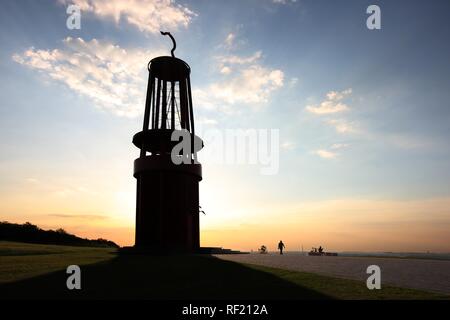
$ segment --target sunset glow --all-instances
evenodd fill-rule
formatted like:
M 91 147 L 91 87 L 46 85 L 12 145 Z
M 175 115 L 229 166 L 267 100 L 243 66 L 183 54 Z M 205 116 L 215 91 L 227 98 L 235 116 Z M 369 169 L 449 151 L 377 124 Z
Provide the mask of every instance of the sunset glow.
M 419 2 L 413 1 L 406 7 L 390 2 L 385 3 L 382 29 L 374 31 L 366 28 L 366 1 L 349 1 L 344 10 L 336 0 L 320 6 L 317 1 L 191 1 L 135 0 L 125 5 L 122 0 L 41 1 L 6 1 L 1 5 L 0 54 L 0 220 L 18 223 L 30 222 L 44 229 L 62 228 L 81 237 L 110 239 L 123 246 L 134 244 L 136 181 L 133 177 L 133 162 L 140 152 L 131 142 L 133 134 L 142 129 L 148 61 L 157 56 L 170 54 L 170 42 L 158 32 L 169 29 L 177 39 L 177 55 L 190 64 L 196 132 L 205 140 L 205 148 L 198 154 L 204 170 L 200 186 L 200 203 L 206 214 L 200 216 L 201 244 L 249 251 L 264 245 L 273 251 L 281 238 L 287 250 L 298 251 L 321 245 L 332 251 L 355 251 L 450 252 L 450 150 L 448 140 L 450 132 L 450 76 L 448 28 L 437 23 L 446 13 L 437 5 L 424 11 Z M 259 158 L 253 163 L 237 163 L 225 158 L 234 150 L 217 142 L 215 132 L 224 133 L 231 129 L 277 130 L 278 136 L 276 174 L 262 174 L 261 168 L 270 166 Z M 81 30 L 66 28 L 66 7 L 69 2 L 81 6 Z

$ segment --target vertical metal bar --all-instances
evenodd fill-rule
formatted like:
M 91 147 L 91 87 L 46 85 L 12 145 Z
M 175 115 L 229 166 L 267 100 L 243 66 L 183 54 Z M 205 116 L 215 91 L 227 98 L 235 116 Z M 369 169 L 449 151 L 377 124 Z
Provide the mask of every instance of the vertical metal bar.
M 191 88 L 190 77 L 187 77 L 188 94 L 189 104 L 189 116 L 190 120 L 191 128 L 190 132 L 192 133 L 191 142 L 191 154 L 193 155 L 193 159 L 196 164 L 197 161 L 197 156 L 195 151 L 194 153 L 194 142 L 195 136 L 194 119 L 193 110 L 192 99 Z
M 151 96 L 153 87 L 153 83 L 154 79 L 150 73 L 149 75 L 149 79 L 147 88 L 147 92 L 145 105 L 144 122 L 143 129 L 144 131 L 149 129 L 150 105 L 151 107 Z
M 171 129 L 174 130 L 175 130 L 175 83 L 173 80 L 171 83 Z
M 156 106 L 155 117 L 155 123 L 154 128 L 157 129 L 159 128 L 159 122 L 160 104 L 160 98 L 161 84 L 161 80 L 158 79 L 157 88 Z
M 140 154 L 140 156 L 141 158 L 146 156 L 146 151 L 144 142 L 141 147 Z
M 162 122 L 161 127 L 162 129 L 166 129 L 167 113 L 167 82 L 163 80 L 162 97 Z
M 135 241 L 135 245 L 137 246 L 141 245 L 141 199 L 140 195 L 141 185 L 141 177 L 137 176 L 136 206 L 136 218 Z
M 152 109 L 152 114 L 151 129 L 154 129 L 155 127 L 155 79 L 153 76 L 152 81 L 152 99 L 151 97 L 152 102 L 151 111 Z
M 188 105 L 188 116 L 190 121 L 190 125 L 188 128 L 188 129 L 191 133 L 195 134 L 194 123 L 193 114 L 192 101 L 191 86 L 189 76 L 187 79 L 187 87 Z
M 186 87 L 186 81 L 187 80 L 183 79 L 179 81 L 179 90 L 180 104 L 181 124 L 181 128 L 189 130 L 189 124 L 187 114 L 188 116 L 187 108 L 188 108 L 187 104 L 186 95 L 187 94 Z

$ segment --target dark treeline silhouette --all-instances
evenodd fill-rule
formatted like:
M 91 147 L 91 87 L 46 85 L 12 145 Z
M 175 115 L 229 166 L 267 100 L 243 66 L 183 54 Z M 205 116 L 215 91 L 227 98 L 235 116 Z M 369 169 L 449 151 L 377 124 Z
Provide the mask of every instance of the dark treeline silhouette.
M 31 243 L 47 244 L 64 245 L 79 246 L 102 247 L 120 247 L 112 241 L 100 238 L 95 240 L 90 240 L 85 238 L 81 238 L 67 232 L 63 229 L 51 230 L 44 230 L 28 222 L 24 224 L 17 224 L 4 221 L 0 223 L 0 240 L 7 241 L 13 241 Z

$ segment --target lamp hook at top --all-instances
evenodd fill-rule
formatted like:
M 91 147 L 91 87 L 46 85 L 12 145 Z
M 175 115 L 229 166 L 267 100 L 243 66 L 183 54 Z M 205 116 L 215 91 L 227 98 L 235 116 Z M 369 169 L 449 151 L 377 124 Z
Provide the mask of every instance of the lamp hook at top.
M 165 32 L 161 31 L 159 32 L 163 35 L 168 35 L 171 39 L 173 43 L 173 48 L 171 49 L 171 53 L 172 57 L 175 57 L 174 52 L 176 48 L 176 42 L 174 38 L 171 34 L 170 32 Z

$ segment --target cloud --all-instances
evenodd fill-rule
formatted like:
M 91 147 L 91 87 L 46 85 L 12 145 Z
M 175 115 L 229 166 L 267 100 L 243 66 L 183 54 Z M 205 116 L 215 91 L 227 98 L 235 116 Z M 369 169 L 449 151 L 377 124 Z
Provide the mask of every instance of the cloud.
M 62 83 L 75 92 L 92 100 L 95 106 L 120 116 L 133 117 L 142 114 L 145 96 L 147 73 L 146 66 L 148 61 L 163 52 L 138 49 L 125 49 L 112 43 L 98 40 L 85 41 L 80 38 L 67 37 L 63 42 L 63 49 L 39 50 L 32 47 L 20 54 L 14 54 L 12 58 L 16 62 L 38 71 L 56 82 Z
M 312 153 L 324 159 L 334 159 L 338 157 L 339 155 L 338 150 L 341 150 L 346 148 L 349 147 L 349 144 L 341 143 L 336 143 L 332 145 L 327 149 L 322 149 L 314 150 Z
M 306 106 L 306 111 L 319 115 L 321 115 L 337 113 L 349 110 L 349 106 L 344 103 L 340 101 L 344 99 L 344 98 L 348 96 L 352 93 L 352 89 L 350 88 L 340 92 L 334 91 L 327 92 L 326 99 L 317 105 L 310 105 Z
M 324 101 L 318 106 L 312 106 L 310 105 L 306 107 L 306 110 L 312 113 L 319 114 L 325 114 L 336 113 L 348 110 L 348 106 L 346 104 L 340 103 L 336 103 L 336 104 L 331 101 Z
M 343 119 L 331 119 L 326 121 L 327 123 L 335 128 L 338 133 L 353 133 L 357 132 L 357 129 L 355 124 Z
M 82 12 L 88 12 L 92 13 L 101 19 L 112 19 L 118 24 L 122 19 L 131 25 L 137 27 L 140 31 L 148 33 L 157 33 L 161 30 L 168 30 L 172 31 L 177 30 L 180 26 L 187 27 L 190 23 L 192 19 L 196 14 L 187 7 L 177 4 L 171 0 L 130 0 L 126 1 L 120 0 L 60 0 L 61 3 L 65 5 L 73 4 L 79 6 Z
M 349 145 L 350 144 L 336 143 L 334 144 L 329 148 L 336 150 L 339 149 L 347 148 Z
M 388 134 L 381 138 L 383 140 L 390 143 L 395 146 L 399 148 L 407 150 L 422 149 L 429 149 L 434 147 L 439 148 L 437 141 L 432 139 L 414 134 L 397 133 L 395 134 Z
M 195 120 L 196 122 L 196 124 L 210 125 L 213 126 L 217 124 L 218 122 L 217 120 L 210 118 L 202 116 L 200 117 L 199 117 Z
M 224 47 L 229 49 L 233 47 L 236 37 L 237 36 L 233 33 L 229 33 L 226 38 L 224 42 Z
M 326 98 L 319 105 L 308 105 L 305 109 L 313 114 L 321 116 L 325 116 L 324 123 L 333 126 L 338 133 L 352 133 L 357 132 L 354 123 L 350 122 L 343 118 L 337 119 L 330 119 L 330 114 L 333 115 L 337 113 L 349 110 L 349 107 L 341 101 L 352 94 L 352 89 L 350 88 L 342 91 L 330 91 L 326 94 Z M 335 143 L 326 149 L 318 149 L 310 152 L 324 159 L 336 159 L 340 154 L 338 151 L 348 147 L 350 145 L 343 143 Z
M 291 141 L 286 141 L 281 144 L 281 148 L 285 150 L 291 150 L 295 149 L 296 145 L 297 144 Z
M 352 93 L 352 89 L 350 88 L 341 92 L 333 91 L 328 92 L 326 96 L 327 96 L 327 99 L 333 101 L 337 101 L 341 100 L 346 96 L 351 94 Z
M 221 78 L 207 86 L 200 88 L 194 88 L 193 93 L 197 105 L 206 109 L 228 111 L 236 104 L 242 104 L 250 106 L 255 109 L 268 102 L 273 92 L 284 86 L 284 75 L 283 71 L 263 65 L 262 60 L 262 52 L 257 50 L 254 54 L 247 56 L 233 54 L 223 55 L 216 57 L 218 68 Z M 225 45 L 229 40 L 229 35 L 225 40 Z
M 108 216 L 89 214 L 49 214 L 48 216 L 52 217 L 63 218 L 78 219 L 97 220 L 102 220 L 109 219 L 109 217 Z
M 327 159 L 333 159 L 337 157 L 338 155 L 338 153 L 331 151 L 323 149 L 318 149 L 320 150 L 316 150 L 312 152 L 322 158 Z
M 217 58 L 221 66 L 236 64 L 241 64 L 239 65 L 256 63 L 257 61 L 261 59 L 262 55 L 262 51 L 258 51 L 253 54 L 253 55 L 245 57 L 246 56 L 230 55 L 220 56 Z
M 225 66 L 221 68 L 220 73 L 224 74 L 227 75 L 225 74 L 230 74 L 232 70 L 230 67 L 226 66 Z
M 280 70 L 275 70 L 256 64 L 241 69 L 236 75 L 225 81 L 211 84 L 208 89 L 208 92 L 216 99 L 231 105 L 238 103 L 253 104 L 267 103 L 272 92 L 277 89 L 283 86 L 284 73 Z
M 272 0 L 273 3 L 280 4 L 295 3 L 298 1 L 296 0 Z

